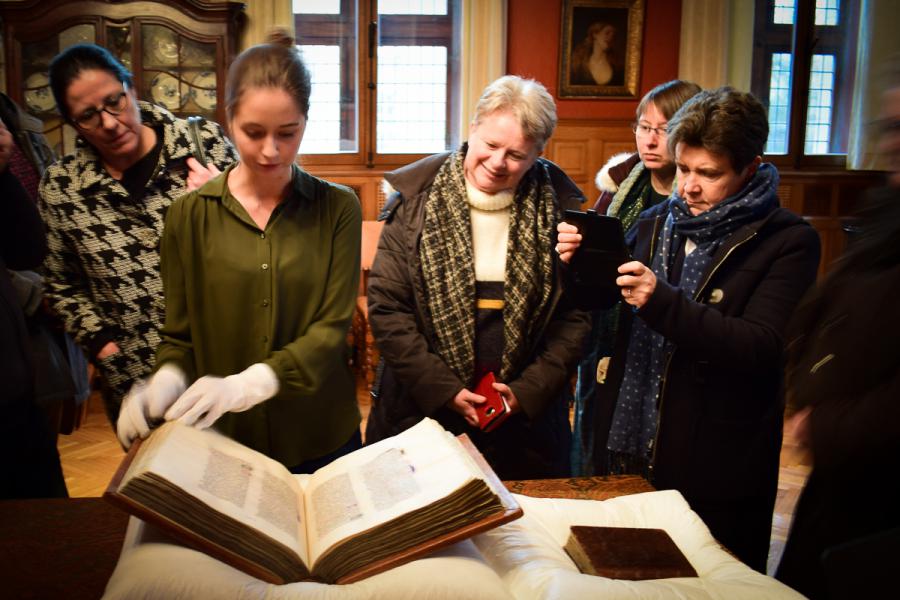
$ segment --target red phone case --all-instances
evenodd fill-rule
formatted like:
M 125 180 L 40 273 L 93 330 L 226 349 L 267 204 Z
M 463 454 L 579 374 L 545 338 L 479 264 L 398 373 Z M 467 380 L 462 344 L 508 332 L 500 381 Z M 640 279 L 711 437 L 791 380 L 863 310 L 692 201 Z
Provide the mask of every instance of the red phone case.
M 478 417 L 479 428 L 486 432 L 492 431 L 508 418 L 511 411 L 505 399 L 494 389 L 492 385 L 495 381 L 494 373 L 488 372 L 478 383 L 473 393 L 486 397 L 486 402 L 475 406 Z

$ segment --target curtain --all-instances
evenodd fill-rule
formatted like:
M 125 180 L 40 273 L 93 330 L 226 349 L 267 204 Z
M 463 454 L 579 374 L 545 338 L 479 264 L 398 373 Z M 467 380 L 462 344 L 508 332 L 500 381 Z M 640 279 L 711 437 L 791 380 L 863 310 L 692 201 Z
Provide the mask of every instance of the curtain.
M 730 3 L 719 0 L 683 0 L 680 45 L 678 78 L 696 83 L 705 89 L 718 87 L 725 84 L 727 80 L 729 45 L 729 25 Z
M 462 0 L 461 88 L 460 93 L 461 104 L 460 139 L 467 139 L 469 126 L 478 100 L 485 86 L 506 73 L 506 54 L 507 0 Z M 267 33 L 274 26 L 284 27 L 291 32 L 295 31 L 291 0 L 254 0 L 247 3 L 247 23 L 241 39 L 241 50 L 264 41 Z
M 280 27 L 285 29 L 293 35 L 294 29 L 294 20 L 291 0 L 255 0 L 246 3 L 246 8 L 245 12 L 247 19 L 243 33 L 241 37 L 239 50 L 243 50 L 253 45 L 264 42 L 269 31 L 274 27 Z
M 460 139 L 467 139 L 476 104 L 486 86 L 506 72 L 506 50 L 507 4 L 506 0 L 462 0 L 462 13 L 461 91 L 460 96 L 461 102 Z
M 877 151 L 878 131 L 870 124 L 879 117 L 882 93 L 889 84 L 889 71 L 900 57 L 900 37 L 897 33 L 897 25 L 900 21 L 900 3 L 895 0 L 863 0 L 861 6 L 859 39 L 848 144 L 847 169 L 888 170 L 887 162 Z

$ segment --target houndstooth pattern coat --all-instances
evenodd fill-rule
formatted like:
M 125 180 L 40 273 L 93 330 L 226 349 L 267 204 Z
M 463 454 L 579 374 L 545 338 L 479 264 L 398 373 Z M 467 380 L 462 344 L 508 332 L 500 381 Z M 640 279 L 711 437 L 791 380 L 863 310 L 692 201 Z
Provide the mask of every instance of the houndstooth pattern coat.
M 110 341 L 114 341 L 122 351 L 94 362 L 104 377 L 106 409 L 112 423 L 116 422 L 122 398 L 136 379 L 148 375 L 164 319 L 163 288 L 159 270 L 159 243 L 163 230 L 165 213 L 172 201 L 185 193 L 188 170 L 186 161 L 192 150 L 187 122 L 158 106 L 140 102 L 142 123 L 163 132 L 163 143 L 157 167 L 147 184 L 144 198 L 135 203 L 120 183 L 104 169 L 95 150 L 79 137 L 76 150 L 47 169 L 40 186 L 40 209 L 47 228 L 49 253 L 45 263 L 47 282 L 46 296 L 52 307 L 63 318 L 67 330 L 92 358 Z M 207 120 L 201 127 L 202 143 L 208 158 L 221 170 L 237 159 L 237 153 L 218 124 Z

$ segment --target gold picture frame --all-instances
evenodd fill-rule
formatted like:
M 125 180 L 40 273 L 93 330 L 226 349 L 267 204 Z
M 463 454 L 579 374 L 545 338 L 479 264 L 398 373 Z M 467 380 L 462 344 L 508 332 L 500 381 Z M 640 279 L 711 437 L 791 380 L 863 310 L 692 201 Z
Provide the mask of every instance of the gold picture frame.
M 640 75 L 644 14 L 644 0 L 564 0 L 562 4 L 562 22 L 559 76 L 559 98 L 609 98 L 637 97 Z

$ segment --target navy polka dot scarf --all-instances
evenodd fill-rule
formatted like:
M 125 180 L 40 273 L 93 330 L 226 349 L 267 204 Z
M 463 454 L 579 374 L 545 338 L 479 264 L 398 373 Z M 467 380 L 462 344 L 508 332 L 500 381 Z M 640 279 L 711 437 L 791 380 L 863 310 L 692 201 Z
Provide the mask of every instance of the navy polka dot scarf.
M 650 266 L 659 279 L 668 281 L 674 257 L 686 238 L 691 239 L 697 246 L 684 260 L 679 287 L 687 297 L 694 298 L 717 249 L 732 233 L 745 224 L 759 220 L 778 206 L 777 187 L 779 178 L 777 170 L 770 164 L 761 164 L 756 173 L 740 192 L 697 216 L 692 215 L 685 201 L 675 191 L 669 201 L 669 212 Z M 675 348 L 674 344 L 648 327 L 642 319 L 638 318 L 633 322 L 623 380 L 618 396 L 607 446 L 612 451 L 650 459 L 657 429 L 658 409 L 657 402 L 666 357 Z

